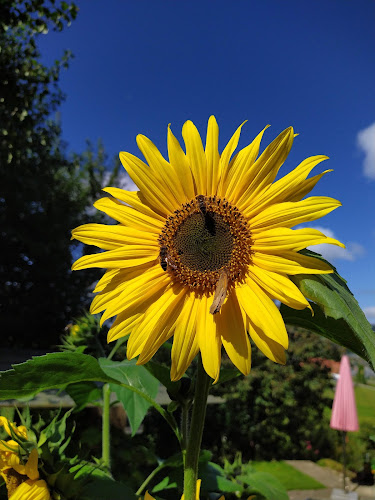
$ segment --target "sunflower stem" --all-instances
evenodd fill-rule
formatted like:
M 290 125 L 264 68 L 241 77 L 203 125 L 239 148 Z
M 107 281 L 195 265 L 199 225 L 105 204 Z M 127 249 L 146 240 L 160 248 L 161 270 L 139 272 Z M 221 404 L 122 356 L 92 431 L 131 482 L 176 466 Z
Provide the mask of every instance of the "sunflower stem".
M 181 431 L 181 447 L 183 459 L 183 463 L 185 464 L 186 456 L 186 451 L 189 434 L 189 417 L 190 403 L 184 403 L 183 405 L 182 403 L 181 425 L 180 427 Z
M 201 358 L 199 355 L 198 368 L 196 382 L 195 393 L 190 430 L 187 442 L 186 456 L 184 466 L 184 500 L 195 500 L 198 475 L 198 467 L 203 430 L 209 389 L 211 380 L 204 369 Z
M 109 384 L 104 384 L 103 389 L 103 403 L 102 426 L 102 460 L 105 467 L 110 471 L 110 400 L 111 392 Z

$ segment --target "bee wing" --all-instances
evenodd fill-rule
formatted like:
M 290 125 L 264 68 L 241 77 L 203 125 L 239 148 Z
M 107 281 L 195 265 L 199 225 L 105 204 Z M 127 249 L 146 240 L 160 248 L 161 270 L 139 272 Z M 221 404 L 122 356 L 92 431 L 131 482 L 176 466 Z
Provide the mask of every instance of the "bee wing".
M 228 276 L 226 271 L 222 270 L 215 290 L 214 299 L 212 304 L 210 308 L 210 313 L 215 314 L 220 311 L 221 307 L 223 304 L 226 297 L 228 284 Z
M 169 254 L 168 255 L 166 259 L 167 262 L 169 266 L 173 268 L 174 269 L 178 268 L 177 267 L 175 262 Z

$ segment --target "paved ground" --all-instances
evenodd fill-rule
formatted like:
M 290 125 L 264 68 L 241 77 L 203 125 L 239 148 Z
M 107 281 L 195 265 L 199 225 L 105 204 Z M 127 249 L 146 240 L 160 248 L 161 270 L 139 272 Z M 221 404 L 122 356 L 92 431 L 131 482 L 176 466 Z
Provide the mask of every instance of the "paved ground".
M 318 481 L 328 488 L 317 490 L 297 490 L 289 491 L 290 500 L 330 500 L 333 487 L 334 488 L 343 488 L 342 474 L 328 468 L 322 467 L 310 461 L 300 460 L 286 460 L 285 462 Z M 358 495 L 358 500 L 375 500 L 375 486 L 370 487 L 366 486 L 359 486 L 349 481 L 348 484 L 350 491 L 356 491 Z

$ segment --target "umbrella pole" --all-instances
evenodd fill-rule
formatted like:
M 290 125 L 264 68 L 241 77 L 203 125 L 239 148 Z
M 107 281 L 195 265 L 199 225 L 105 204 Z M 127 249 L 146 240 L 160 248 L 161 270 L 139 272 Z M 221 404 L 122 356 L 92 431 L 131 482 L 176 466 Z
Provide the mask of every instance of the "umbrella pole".
M 343 488 L 345 492 L 346 490 L 346 431 L 342 431 L 343 450 Z

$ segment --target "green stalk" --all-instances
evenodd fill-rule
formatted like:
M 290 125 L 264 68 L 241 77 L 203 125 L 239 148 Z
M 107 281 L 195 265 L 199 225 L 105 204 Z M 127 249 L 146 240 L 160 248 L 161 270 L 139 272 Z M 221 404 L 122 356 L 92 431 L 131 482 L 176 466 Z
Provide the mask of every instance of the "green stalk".
M 196 486 L 198 477 L 198 465 L 206 410 L 208 394 L 211 380 L 205 371 L 200 356 L 199 356 L 197 377 L 196 382 L 194 402 L 193 406 L 191 423 L 187 445 L 185 462 L 184 467 L 184 494 L 185 500 L 196 500 Z
M 123 344 L 124 344 L 128 337 L 128 336 L 121 338 L 116 341 L 116 343 L 107 357 L 107 359 L 111 360 L 116 352 L 117 352 L 118 348 Z
M 153 470 L 141 485 L 135 494 L 138 497 L 143 491 L 150 481 L 155 477 L 157 473 L 165 467 L 165 465 L 163 464 L 161 464 Z
M 181 447 L 183 458 L 184 463 L 185 465 L 186 451 L 189 433 L 189 417 L 190 403 L 191 402 L 182 404 L 181 408 L 182 412 L 181 417 L 181 427 L 180 425 L 181 433 Z
M 104 384 L 103 389 L 103 403 L 102 426 L 102 458 L 104 466 L 110 471 L 110 400 L 111 392 L 109 384 Z

